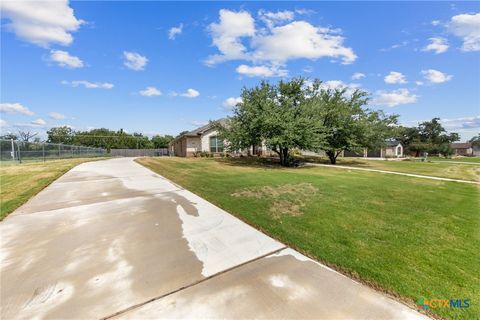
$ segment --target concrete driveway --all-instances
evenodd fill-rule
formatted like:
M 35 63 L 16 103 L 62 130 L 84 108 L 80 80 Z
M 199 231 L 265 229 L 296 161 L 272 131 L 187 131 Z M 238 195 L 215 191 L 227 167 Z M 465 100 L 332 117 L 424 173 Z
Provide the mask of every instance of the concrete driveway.
M 81 164 L 60 178 L 0 223 L 1 245 L 1 319 L 97 319 L 110 317 L 136 319 L 171 318 L 305 318 L 328 319 L 418 319 L 425 318 L 421 314 L 304 256 L 267 236 L 199 197 L 134 162 L 130 157 Z

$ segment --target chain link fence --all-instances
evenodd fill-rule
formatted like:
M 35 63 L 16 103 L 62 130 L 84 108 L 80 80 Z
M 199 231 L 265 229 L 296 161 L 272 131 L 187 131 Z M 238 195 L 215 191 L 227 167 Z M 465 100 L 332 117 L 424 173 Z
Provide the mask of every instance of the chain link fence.
M 8 140 L 0 139 L 0 162 L 4 164 L 9 163 L 19 163 L 33 161 L 43 161 L 59 159 L 74 158 L 96 157 L 105 156 L 108 154 L 106 149 L 72 145 L 59 144 L 36 142 L 25 142 L 17 140 Z

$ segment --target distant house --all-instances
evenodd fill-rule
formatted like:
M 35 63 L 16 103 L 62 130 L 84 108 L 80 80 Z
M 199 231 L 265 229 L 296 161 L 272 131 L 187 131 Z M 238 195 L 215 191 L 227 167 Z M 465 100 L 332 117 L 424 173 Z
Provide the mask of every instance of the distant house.
M 367 158 L 371 157 L 376 158 L 388 158 L 395 157 L 399 158 L 404 156 L 403 151 L 403 145 L 398 141 L 394 140 L 390 140 L 385 142 L 385 146 L 379 149 L 375 150 L 369 150 L 365 148 L 362 152 L 356 152 L 347 150 L 343 152 L 341 156 L 348 157 L 362 157 Z
M 473 156 L 474 154 L 474 149 L 471 143 L 451 143 L 450 146 L 453 150 L 453 155 L 460 156 Z M 480 155 L 480 150 L 478 150 L 478 146 L 475 150 L 476 155 Z
M 169 151 L 171 155 L 183 157 L 191 157 L 201 152 L 206 152 L 215 155 L 223 154 L 225 150 L 224 146 L 225 142 L 218 136 L 218 132 L 213 123 L 209 123 L 209 124 L 183 134 L 171 141 L 169 145 Z M 234 153 L 241 154 L 264 155 L 272 153 L 266 147 L 265 145 L 253 146 L 248 150 L 243 150 Z M 225 126 L 227 119 L 223 118 L 214 122 Z

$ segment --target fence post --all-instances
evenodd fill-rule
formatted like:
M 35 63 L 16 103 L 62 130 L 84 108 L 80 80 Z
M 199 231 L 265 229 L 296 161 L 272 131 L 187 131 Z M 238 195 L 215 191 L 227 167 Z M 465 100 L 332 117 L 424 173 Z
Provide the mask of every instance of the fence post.
M 21 152 L 20 145 L 18 143 L 17 141 L 17 145 L 18 157 L 20 165 L 22 163 L 21 156 Z
M 42 143 L 42 151 L 43 161 L 45 162 L 46 161 L 45 154 L 45 143 Z
M 11 139 L 11 144 L 12 152 L 11 150 L 12 161 L 15 161 L 15 152 L 14 141 L 15 140 Z

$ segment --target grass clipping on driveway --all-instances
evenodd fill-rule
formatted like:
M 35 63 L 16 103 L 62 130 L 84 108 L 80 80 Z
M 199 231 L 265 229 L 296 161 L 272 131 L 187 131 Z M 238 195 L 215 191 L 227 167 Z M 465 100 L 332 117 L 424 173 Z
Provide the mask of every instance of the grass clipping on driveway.
M 39 192 L 44 188 L 75 166 L 84 162 L 102 159 L 100 158 L 77 158 L 75 159 L 69 159 L 55 160 L 44 162 L 36 162 L 17 164 L 1 165 L 0 170 L 0 220 L 2 220 L 9 214 Z
M 480 243 L 479 186 L 459 183 L 320 167 L 282 168 L 236 159 L 141 158 L 138 162 L 228 211 L 292 247 L 356 279 L 396 296 L 413 306 L 419 298 L 432 299 L 470 299 L 470 307 L 463 309 L 445 307 L 430 309 L 434 315 L 447 318 L 475 319 L 480 317 L 480 282 L 478 268 L 480 264 Z

